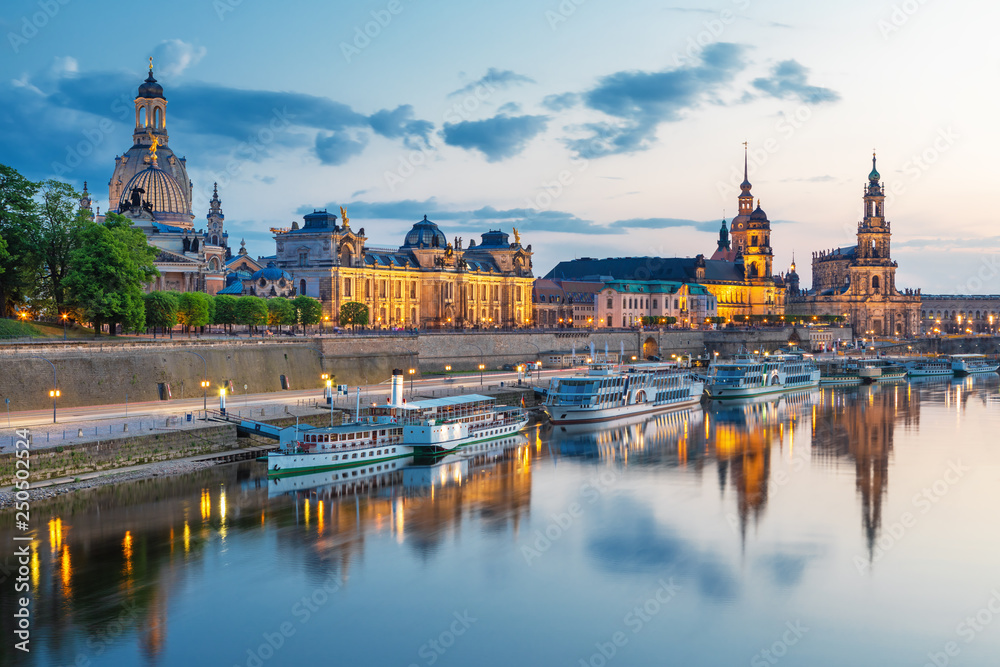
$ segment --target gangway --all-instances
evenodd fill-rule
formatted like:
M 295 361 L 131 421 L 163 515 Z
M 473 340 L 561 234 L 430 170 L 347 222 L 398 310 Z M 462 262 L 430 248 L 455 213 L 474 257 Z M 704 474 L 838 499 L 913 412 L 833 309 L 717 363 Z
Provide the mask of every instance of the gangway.
M 281 427 L 258 421 L 235 416 L 219 411 L 208 410 L 207 415 L 211 420 L 222 421 L 235 424 L 237 429 L 237 436 L 242 437 L 247 437 L 251 435 L 255 435 L 278 441 L 279 447 L 284 449 L 293 444 L 297 438 L 298 434 L 318 428 L 305 422 L 294 426 Z

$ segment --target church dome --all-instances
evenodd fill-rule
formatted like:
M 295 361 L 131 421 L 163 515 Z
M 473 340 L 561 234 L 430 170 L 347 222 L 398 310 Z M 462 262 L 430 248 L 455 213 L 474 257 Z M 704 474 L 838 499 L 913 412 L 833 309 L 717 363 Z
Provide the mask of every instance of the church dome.
M 880 179 L 880 175 L 876 168 L 876 158 L 873 153 L 873 168 L 868 177 L 871 184 L 877 184 Z
M 291 276 L 288 272 L 284 271 L 276 266 L 275 262 L 270 261 L 264 269 L 259 270 L 252 274 L 251 279 L 257 281 L 263 278 L 264 280 L 272 282 L 277 281 L 283 278 L 289 281 L 291 280 Z
M 406 235 L 403 247 L 407 248 L 412 247 L 436 247 L 445 248 L 447 245 L 447 238 L 434 222 L 428 220 L 425 214 L 423 221 L 418 221 Z
M 136 174 L 130 179 L 123 189 L 118 207 L 119 212 L 132 209 L 133 191 L 137 188 L 142 192 L 137 192 L 142 202 L 149 202 L 151 208 L 154 213 L 166 213 L 187 214 L 186 207 L 186 200 L 182 188 L 170 174 L 156 166 L 150 166 Z
M 163 89 L 153 76 L 152 68 L 150 68 L 148 77 L 146 79 L 138 88 L 138 97 L 145 98 L 164 98 Z
M 766 222 L 767 218 L 766 214 L 761 208 L 758 201 L 758 205 L 754 211 L 750 214 L 749 219 L 752 221 L 759 221 Z

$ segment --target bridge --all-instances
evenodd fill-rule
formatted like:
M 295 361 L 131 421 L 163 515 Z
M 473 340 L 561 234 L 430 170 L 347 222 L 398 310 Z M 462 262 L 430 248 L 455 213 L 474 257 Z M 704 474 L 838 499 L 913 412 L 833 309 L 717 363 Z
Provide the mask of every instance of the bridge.
M 281 427 L 259 421 L 238 417 L 216 410 L 208 410 L 207 414 L 208 418 L 214 421 L 220 421 L 235 424 L 238 437 L 258 436 L 278 441 L 279 448 L 284 449 L 294 442 L 298 433 L 309 431 L 318 427 L 305 423 L 293 426 Z

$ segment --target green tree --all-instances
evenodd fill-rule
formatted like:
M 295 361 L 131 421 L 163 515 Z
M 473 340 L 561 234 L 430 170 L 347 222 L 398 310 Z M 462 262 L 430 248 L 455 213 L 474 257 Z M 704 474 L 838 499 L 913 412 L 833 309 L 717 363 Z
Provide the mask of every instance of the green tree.
M 157 252 L 149 246 L 142 230 L 132 227 L 130 219 L 110 212 L 103 224 L 89 221 L 77 229 L 76 247 L 71 253 L 69 271 L 63 284 L 67 294 L 67 302 L 80 310 L 83 320 L 93 323 L 95 335 L 99 334 L 102 324 L 109 324 L 111 334 L 116 335 L 117 325 L 121 324 L 124 330 L 141 330 L 145 328 L 144 286 L 160 273 L 153 264 Z
M 228 330 L 232 325 L 237 323 L 237 305 L 238 301 L 236 297 L 222 294 L 214 296 L 215 310 L 214 323 L 226 326 Z
M 77 241 L 77 230 L 91 220 L 79 208 L 80 195 L 69 185 L 60 181 L 50 180 L 42 183 L 39 201 L 37 206 L 38 218 L 38 235 L 36 249 L 38 257 L 37 270 L 36 296 L 50 302 L 57 316 L 65 310 L 66 300 L 64 281 L 69 272 L 71 255 Z
M 353 327 L 360 326 L 366 326 L 369 322 L 369 310 L 366 304 L 351 301 L 343 304 L 340 309 L 339 319 L 339 323 L 343 326 L 349 325 Z
M 208 295 L 200 292 L 184 292 L 178 298 L 178 307 L 177 314 L 178 322 L 183 325 L 189 336 L 192 327 L 201 327 L 207 325 L 210 321 L 210 307 Z
M 279 297 L 267 299 L 268 317 L 268 325 L 277 325 L 279 332 L 282 325 L 290 325 L 295 324 L 297 312 L 295 307 L 292 302 L 285 298 Z
M 12 168 L 0 163 L 0 316 L 10 316 L 17 305 L 24 303 L 37 275 L 39 223 L 35 198 L 39 185 L 28 180 Z
M 319 323 L 322 316 L 322 307 L 320 302 L 315 298 L 303 295 L 295 297 L 291 302 L 298 313 L 297 321 L 304 326 L 313 325 Z
M 261 298 L 247 295 L 238 298 L 236 308 L 236 319 L 237 323 L 246 325 L 248 328 L 266 324 L 268 316 L 268 307 L 266 301 Z
M 153 328 L 154 340 L 156 335 L 156 327 L 162 327 L 168 329 L 176 325 L 178 321 L 178 300 L 173 294 L 161 291 L 148 292 L 144 297 L 146 320 L 146 326 Z

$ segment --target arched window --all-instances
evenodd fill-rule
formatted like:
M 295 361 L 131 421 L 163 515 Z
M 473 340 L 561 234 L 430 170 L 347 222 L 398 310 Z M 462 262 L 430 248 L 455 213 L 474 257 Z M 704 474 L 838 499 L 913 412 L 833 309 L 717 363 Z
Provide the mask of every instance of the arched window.
M 157 129 L 163 129 L 163 122 L 162 111 L 159 107 L 155 107 L 153 114 L 153 127 Z
M 352 297 L 352 282 L 350 278 L 345 278 L 344 283 L 344 297 Z
M 872 276 L 872 290 L 876 293 L 878 293 L 880 289 L 880 281 L 878 276 Z
M 213 235 L 212 238 L 212 244 L 217 246 L 218 245 L 219 245 L 218 237 L 217 235 Z
M 416 325 L 417 321 L 416 309 L 411 307 L 410 322 L 411 324 Z
M 300 283 L 300 289 L 299 294 L 302 295 L 307 295 L 306 280 L 301 278 Z
M 140 107 L 138 111 L 138 118 L 137 122 L 138 126 L 143 127 L 147 127 L 147 112 L 145 107 Z

